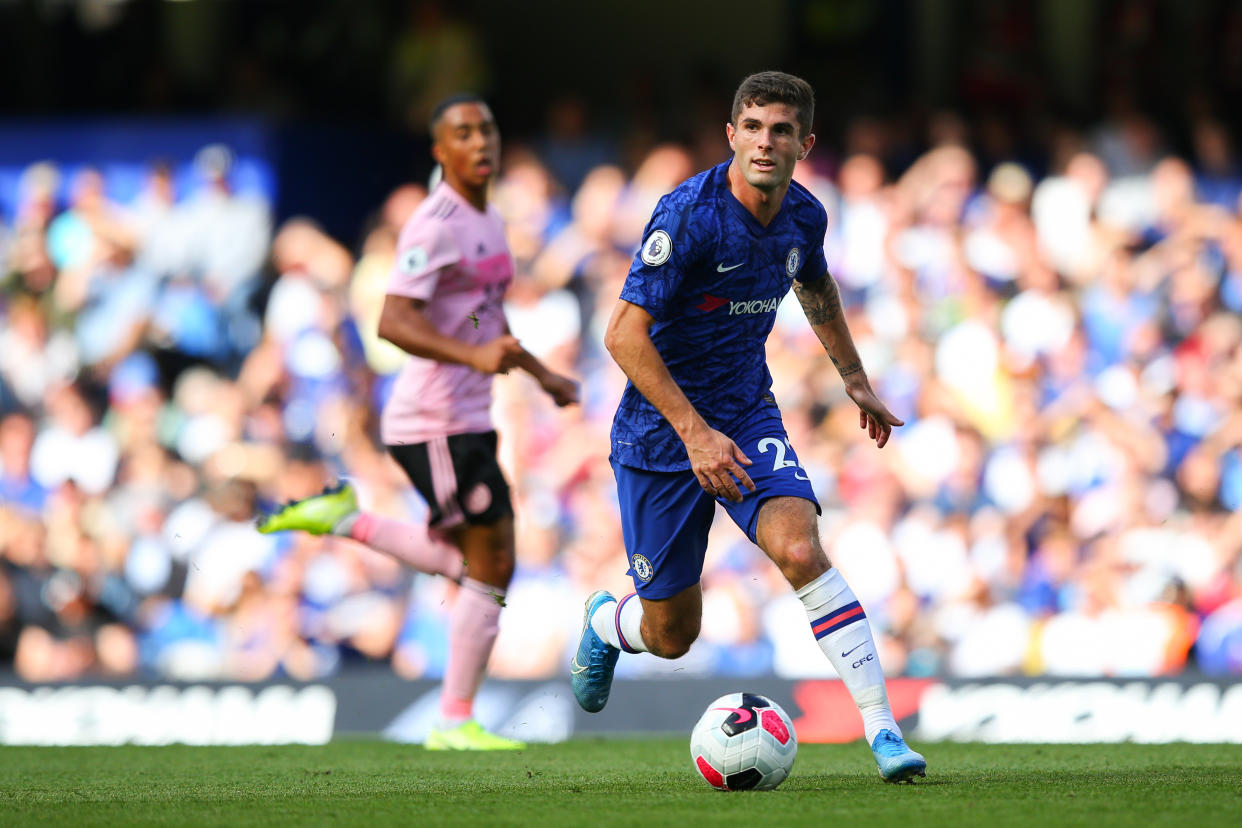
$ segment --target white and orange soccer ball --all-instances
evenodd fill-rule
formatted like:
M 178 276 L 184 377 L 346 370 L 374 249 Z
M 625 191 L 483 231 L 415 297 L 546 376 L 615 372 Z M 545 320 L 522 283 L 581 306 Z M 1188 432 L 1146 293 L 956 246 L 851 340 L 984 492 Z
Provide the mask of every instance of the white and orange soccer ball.
M 697 773 L 716 790 L 772 790 L 783 782 L 792 770 L 797 750 L 797 739 L 789 716 L 774 701 L 756 693 L 739 692 L 723 696 L 710 704 L 693 729 L 690 742 L 691 758 Z

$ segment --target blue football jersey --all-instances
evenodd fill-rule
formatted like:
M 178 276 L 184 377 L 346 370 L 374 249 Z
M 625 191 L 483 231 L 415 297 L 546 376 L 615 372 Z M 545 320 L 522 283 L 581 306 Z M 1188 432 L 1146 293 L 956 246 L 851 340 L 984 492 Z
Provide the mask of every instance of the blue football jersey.
M 661 199 L 644 233 L 644 240 L 619 297 L 643 308 L 655 319 L 650 336 L 675 381 L 710 426 L 728 435 L 762 405 L 771 405 L 771 376 L 766 363 L 765 342 L 773 327 L 778 306 L 796 278 L 805 284 L 820 280 L 827 272 L 823 249 L 827 219 L 823 205 L 797 182 L 792 182 L 776 217 L 765 227 L 730 193 L 726 162 L 692 177 Z M 675 471 L 690 468 L 685 447 L 669 423 L 631 383 L 627 384 L 613 422 L 610 453 L 617 463 L 651 471 Z

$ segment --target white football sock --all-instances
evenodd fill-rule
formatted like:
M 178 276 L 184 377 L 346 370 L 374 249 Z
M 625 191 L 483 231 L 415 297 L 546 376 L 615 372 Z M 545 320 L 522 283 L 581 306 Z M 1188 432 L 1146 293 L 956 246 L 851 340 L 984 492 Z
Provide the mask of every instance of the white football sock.
M 634 653 L 648 651 L 641 634 L 641 623 L 643 615 L 641 600 L 635 600 L 636 594 L 632 593 L 621 598 L 619 602 L 605 604 L 598 608 L 591 618 L 591 626 L 605 642 L 625 652 Z
M 870 746 L 881 729 L 891 729 L 898 737 L 902 735 L 889 706 L 884 677 L 875 643 L 863 609 L 837 569 L 831 568 L 822 575 L 796 592 L 806 610 L 813 634 L 850 692 L 862 716 L 867 742 Z

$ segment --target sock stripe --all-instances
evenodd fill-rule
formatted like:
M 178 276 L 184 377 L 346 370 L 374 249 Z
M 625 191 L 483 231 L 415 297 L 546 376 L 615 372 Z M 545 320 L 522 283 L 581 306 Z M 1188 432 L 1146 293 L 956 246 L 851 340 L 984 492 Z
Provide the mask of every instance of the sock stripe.
M 839 608 L 811 622 L 812 630 L 816 639 L 820 639 L 836 631 L 866 618 L 865 613 L 859 602 L 854 601 Z
M 636 655 L 639 651 L 631 647 L 626 639 L 621 627 L 621 615 L 622 609 L 628 601 L 636 596 L 636 593 L 630 593 L 618 601 L 615 613 L 615 623 L 622 651 Z

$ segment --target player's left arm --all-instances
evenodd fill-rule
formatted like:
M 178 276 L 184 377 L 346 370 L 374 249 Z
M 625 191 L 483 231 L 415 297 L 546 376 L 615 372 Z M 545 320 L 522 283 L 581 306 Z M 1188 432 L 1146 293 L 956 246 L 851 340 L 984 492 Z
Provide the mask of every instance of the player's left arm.
M 559 408 L 579 402 L 579 383 L 571 378 L 553 372 L 535 356 L 524 348 L 516 358 L 516 366 L 530 374 L 545 392 L 549 394 Z M 507 320 L 505 320 L 505 334 L 511 334 Z
M 794 279 L 793 289 L 812 328 L 823 345 L 845 384 L 847 393 L 860 409 L 860 427 L 868 431 L 869 436 L 881 448 L 887 443 L 893 427 L 903 425 L 903 421 L 890 412 L 873 390 L 843 314 L 839 289 L 831 273 L 825 272 L 822 278 L 806 283 Z

